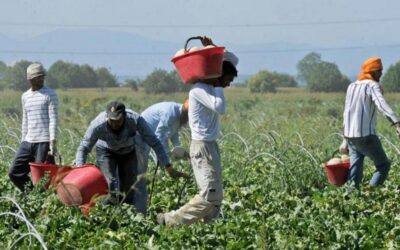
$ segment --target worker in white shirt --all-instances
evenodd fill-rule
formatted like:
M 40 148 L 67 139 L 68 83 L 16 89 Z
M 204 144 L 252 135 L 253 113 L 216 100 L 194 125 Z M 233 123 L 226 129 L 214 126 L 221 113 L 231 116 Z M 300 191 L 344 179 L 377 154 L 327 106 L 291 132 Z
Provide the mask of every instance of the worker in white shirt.
M 22 119 L 22 135 L 21 144 L 9 172 L 9 177 L 14 184 L 22 191 L 27 191 L 32 188 L 32 183 L 29 176 L 30 170 L 29 162 L 45 162 L 54 163 L 54 156 L 57 152 L 56 148 L 58 109 L 58 99 L 55 91 L 44 85 L 45 71 L 42 65 L 37 63 L 33 63 L 28 66 L 27 71 L 27 79 L 32 87 L 24 93 L 21 97 L 23 114 Z
M 365 156 L 369 157 L 375 164 L 376 170 L 371 179 L 369 184 L 373 186 L 382 185 L 387 178 L 391 163 L 385 153 L 379 138 L 376 133 L 376 115 L 378 110 L 384 114 L 387 118 L 396 128 L 398 133 L 400 132 L 400 119 L 387 104 L 384 98 L 382 88 L 379 82 L 383 68 L 381 59 L 376 56 L 365 61 L 362 66 L 362 72 L 358 75 L 358 80 L 352 83 L 348 86 L 343 117 L 344 121 L 344 136 L 347 142 L 348 146 L 343 142 L 339 150 L 344 154 L 348 149 L 350 156 L 350 173 L 348 179 L 349 182 L 358 188 L 362 181 L 363 175 L 363 165 Z
M 233 53 L 225 52 L 222 68 L 222 75 L 217 78 L 201 80 L 195 83 L 189 93 L 189 123 L 192 139 L 190 147 L 190 151 L 191 163 L 199 191 L 197 195 L 186 204 L 177 210 L 166 213 L 157 214 L 157 220 L 159 224 L 165 224 L 168 226 L 174 226 L 184 224 L 191 224 L 201 220 L 206 223 L 216 218 L 219 214 L 223 198 L 222 175 L 220 152 L 216 139 L 220 136 L 220 117 L 225 111 L 225 107 L 224 88 L 229 86 L 237 74 L 236 66 L 239 60 Z M 201 40 L 204 46 L 212 44 L 211 39 L 205 37 Z

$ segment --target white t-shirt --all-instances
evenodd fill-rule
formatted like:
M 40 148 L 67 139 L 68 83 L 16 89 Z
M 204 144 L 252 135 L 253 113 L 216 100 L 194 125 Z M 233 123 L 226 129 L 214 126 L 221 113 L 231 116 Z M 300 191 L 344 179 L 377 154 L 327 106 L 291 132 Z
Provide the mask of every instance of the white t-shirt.
M 208 84 L 199 82 L 194 84 L 189 93 L 189 125 L 191 129 L 192 139 L 206 141 L 215 141 L 220 135 L 220 115 L 224 114 L 225 110 L 225 101 L 223 87 L 214 87 Z

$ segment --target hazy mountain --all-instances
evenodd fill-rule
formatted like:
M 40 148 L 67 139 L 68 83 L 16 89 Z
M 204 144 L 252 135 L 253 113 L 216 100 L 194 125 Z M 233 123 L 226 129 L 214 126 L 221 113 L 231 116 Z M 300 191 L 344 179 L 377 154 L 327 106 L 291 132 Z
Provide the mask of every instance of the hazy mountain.
M 103 66 L 109 68 L 115 75 L 127 77 L 143 77 L 156 68 L 171 69 L 175 68 L 170 61 L 176 51 L 182 48 L 185 41 L 170 42 L 153 40 L 130 33 L 105 30 L 91 29 L 82 30 L 64 29 L 43 34 L 33 38 L 21 41 L 17 41 L 0 34 L 0 60 L 10 64 L 18 60 L 24 59 L 43 62 L 47 68 L 57 60 L 62 60 L 82 64 L 89 64 L 95 67 Z M 238 68 L 241 81 L 245 80 L 248 76 L 257 72 L 261 69 L 265 69 L 289 73 L 293 75 L 297 74 L 296 65 L 307 53 L 314 51 L 321 53 L 323 60 L 335 62 L 344 74 L 352 76 L 357 75 L 362 61 L 369 56 L 382 56 L 385 67 L 400 60 L 400 46 L 375 48 L 371 47 L 367 48 L 343 49 L 325 48 L 307 44 L 298 44 L 292 43 L 250 44 L 246 45 L 226 44 L 227 49 L 237 53 L 240 59 Z M 189 46 L 202 46 L 195 42 Z

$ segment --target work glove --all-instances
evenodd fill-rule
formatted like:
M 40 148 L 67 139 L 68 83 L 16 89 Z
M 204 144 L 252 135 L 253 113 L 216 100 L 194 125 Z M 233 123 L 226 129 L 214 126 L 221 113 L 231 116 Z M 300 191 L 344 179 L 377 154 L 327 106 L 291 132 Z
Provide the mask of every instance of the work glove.
M 176 146 L 171 150 L 169 154 L 172 161 L 173 160 L 178 160 L 185 159 L 189 159 L 190 157 L 189 153 L 182 147 L 180 146 Z
M 48 154 L 52 156 L 56 156 L 57 154 L 57 149 L 56 140 L 52 140 L 51 142 L 50 140 L 49 150 Z
M 342 154 L 344 154 L 348 155 L 349 153 L 347 140 L 345 139 L 344 138 L 339 148 L 339 152 Z
M 170 165 L 166 167 L 166 169 L 170 177 L 174 179 L 178 179 L 182 177 L 187 179 L 188 177 L 189 179 L 189 175 L 185 173 L 175 170 L 172 166 L 173 165 Z

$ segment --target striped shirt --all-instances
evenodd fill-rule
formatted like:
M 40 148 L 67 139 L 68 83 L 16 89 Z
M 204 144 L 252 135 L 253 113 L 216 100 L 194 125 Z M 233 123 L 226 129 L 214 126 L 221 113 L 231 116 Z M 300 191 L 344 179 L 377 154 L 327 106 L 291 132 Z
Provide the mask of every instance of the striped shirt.
M 224 91 L 222 87 L 214 87 L 208 84 L 198 82 L 193 86 L 189 93 L 189 109 L 188 113 L 189 117 L 189 125 L 191 129 L 192 138 L 193 140 L 210 141 L 215 141 L 220 135 L 220 115 L 224 114 L 225 110 L 225 104 Z
M 58 99 L 55 91 L 45 86 L 33 92 L 31 88 L 21 96 L 23 114 L 22 121 L 22 141 L 26 141 L 31 143 L 44 142 L 48 142 L 56 139 L 57 135 L 58 111 Z
M 135 136 L 138 131 L 146 144 L 153 148 L 162 166 L 165 166 L 169 164 L 169 158 L 161 143 L 154 134 L 144 119 L 138 114 L 131 110 L 127 110 L 126 118 L 122 128 L 118 133 L 114 132 L 108 124 L 107 121 L 106 112 L 101 112 L 90 124 L 78 149 L 75 162 L 77 166 L 83 165 L 86 162 L 87 156 L 95 144 L 99 147 L 120 155 L 131 153 L 135 148 Z
M 344 136 L 347 138 L 363 137 L 376 134 L 376 116 L 377 110 L 381 111 L 388 119 L 393 124 L 399 122 L 399 118 L 387 104 L 380 89 L 379 83 L 371 80 L 362 80 L 350 84 L 347 90 L 344 112 L 343 116 L 344 120 Z

